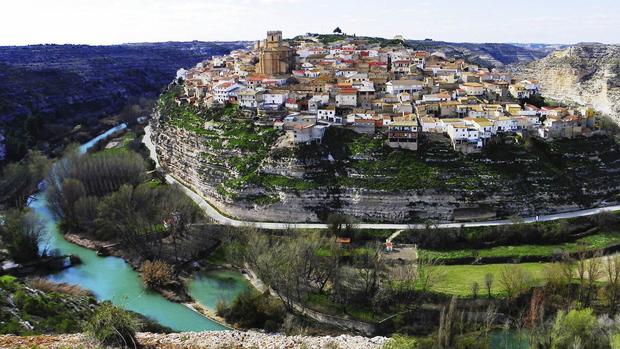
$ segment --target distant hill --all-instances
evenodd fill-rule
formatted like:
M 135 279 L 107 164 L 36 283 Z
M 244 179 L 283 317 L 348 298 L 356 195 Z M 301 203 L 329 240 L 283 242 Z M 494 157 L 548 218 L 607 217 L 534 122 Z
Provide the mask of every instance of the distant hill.
M 164 87 L 174 78 L 178 68 L 191 66 L 214 55 L 228 54 L 230 50 L 245 47 L 248 43 L 240 42 L 169 42 L 165 43 L 147 43 L 105 46 L 69 45 L 41 45 L 14 47 L 0 47 L 0 126 L 7 137 L 7 150 L 11 157 L 18 157 L 30 144 L 24 144 L 24 138 L 33 138 L 32 135 L 24 135 L 25 120 L 36 116 L 37 122 L 55 126 L 71 127 L 77 124 L 94 124 L 98 119 L 118 112 L 130 102 L 143 97 L 156 98 Z M 38 138 L 29 142 L 36 143 Z
M 157 96 L 163 87 L 173 79 L 177 68 L 191 66 L 213 55 L 227 54 L 231 49 L 245 47 L 243 43 L 186 42 L 188 43 L 173 43 L 135 44 L 111 46 L 61 45 L 45 45 L 14 47 L 0 47 L 0 121 L 9 122 L 12 118 L 38 114 L 63 121 L 99 116 L 117 111 L 130 99 L 146 95 Z
M 497 43 L 455 43 L 439 41 L 423 40 L 409 40 L 405 42 L 411 47 L 422 50 L 440 50 L 450 56 L 459 58 L 463 58 L 470 62 L 476 63 L 485 67 L 499 67 L 510 64 L 521 63 L 526 63 L 543 58 L 556 49 L 561 46 L 556 45 L 536 44 L 519 44 Z

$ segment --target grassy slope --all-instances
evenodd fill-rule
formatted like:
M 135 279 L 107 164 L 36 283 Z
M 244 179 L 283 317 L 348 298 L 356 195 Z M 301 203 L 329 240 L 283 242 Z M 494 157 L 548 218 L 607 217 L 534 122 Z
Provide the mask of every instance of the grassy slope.
M 501 273 L 503 269 L 518 266 L 511 264 L 495 264 L 493 265 L 467 265 L 445 266 L 437 266 L 431 267 L 441 275 L 441 280 L 435 284 L 432 290 L 439 293 L 467 297 L 472 295 L 471 286 L 473 282 L 477 282 L 480 286 L 479 295 L 485 295 L 484 284 L 485 274 L 490 273 L 494 275 L 494 280 L 491 291 L 493 296 L 500 296 L 504 294 L 503 287 L 499 281 Z M 541 283 L 543 279 L 545 268 L 548 264 L 540 263 L 524 263 L 517 265 L 528 273 L 530 273 L 535 283 Z

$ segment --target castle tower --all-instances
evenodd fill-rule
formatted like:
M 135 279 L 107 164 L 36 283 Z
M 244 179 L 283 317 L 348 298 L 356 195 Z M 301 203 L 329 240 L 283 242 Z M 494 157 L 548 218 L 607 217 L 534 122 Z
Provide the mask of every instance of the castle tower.
M 294 65 L 294 50 L 282 41 L 282 31 L 268 31 L 266 40 L 257 43 L 256 47 L 259 52 L 259 61 L 256 67 L 257 73 L 262 74 L 275 76 L 279 75 L 290 74 Z

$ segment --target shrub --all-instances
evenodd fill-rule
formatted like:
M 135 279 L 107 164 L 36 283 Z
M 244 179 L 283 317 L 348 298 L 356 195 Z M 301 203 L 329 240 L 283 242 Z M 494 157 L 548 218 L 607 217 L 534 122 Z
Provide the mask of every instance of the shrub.
M 103 345 L 107 345 L 115 347 L 137 347 L 135 340 L 135 333 L 139 330 L 141 326 L 134 316 L 127 312 L 114 306 L 110 302 L 105 302 L 98 308 L 92 317 L 85 326 L 85 329 L 89 334 Z
M 14 291 L 16 288 L 16 282 L 17 278 L 13 276 L 7 275 L 3 275 L 5 276 L 0 276 L 0 289 L 11 291 Z
M 93 293 L 78 286 L 64 283 L 56 283 L 46 279 L 38 277 L 27 280 L 27 284 L 32 288 L 37 289 L 46 293 L 56 293 L 75 296 L 80 297 L 91 297 Z
M 383 349 L 417 349 L 418 345 L 417 341 L 413 338 L 397 334 L 392 337 L 390 341 L 386 343 L 383 347 Z
M 162 287 L 168 285 L 173 282 L 174 278 L 174 272 L 172 266 L 166 262 L 161 260 L 156 260 L 152 261 L 146 261 L 142 264 L 141 269 L 141 275 L 144 282 L 149 288 L 155 288 Z
M 234 323 L 243 328 L 261 328 L 271 332 L 277 331 L 283 322 L 286 313 L 282 304 L 277 299 L 273 298 L 267 293 L 261 294 L 252 290 L 247 290 L 239 295 L 230 306 L 218 305 L 218 314 L 226 319 L 227 322 Z
M 557 315 L 551 333 L 552 343 L 551 347 L 555 349 L 572 347 L 576 344 L 580 344 L 585 347 L 594 348 L 599 348 L 604 347 L 601 342 L 603 337 L 592 309 L 587 308 L 582 310 L 572 310 L 567 313 L 560 311 Z

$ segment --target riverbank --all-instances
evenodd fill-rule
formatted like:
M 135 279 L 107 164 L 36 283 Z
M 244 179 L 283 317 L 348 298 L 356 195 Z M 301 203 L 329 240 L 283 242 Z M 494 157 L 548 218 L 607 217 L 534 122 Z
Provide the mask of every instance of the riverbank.
M 168 300 L 185 306 L 197 313 L 210 319 L 231 330 L 238 329 L 232 324 L 227 323 L 225 319 L 217 315 L 215 310 L 208 307 L 192 297 L 188 291 L 189 284 L 194 281 L 193 274 L 196 271 L 187 268 L 181 270 L 175 283 L 179 287 L 169 288 L 158 288 L 153 290 L 161 295 Z M 121 244 L 101 241 L 85 238 L 75 234 L 65 234 L 64 238 L 69 242 L 96 252 L 100 254 L 104 252 L 106 256 L 114 256 L 122 259 L 135 270 L 138 274 L 140 270 L 141 261 L 140 257 L 121 248 Z M 214 271 L 216 270 L 237 272 L 236 269 L 218 265 L 207 264 L 204 272 Z
M 169 334 L 138 333 L 136 337 L 139 345 L 144 348 L 163 348 L 170 349 L 193 348 L 301 348 L 325 348 L 356 349 L 360 348 L 377 349 L 381 348 L 391 340 L 385 337 L 377 337 L 369 338 L 358 336 L 341 335 L 336 337 L 326 336 L 320 337 L 298 336 L 288 336 L 277 334 L 268 334 L 250 331 L 246 332 L 234 331 L 211 332 L 193 332 Z M 54 335 L 28 337 L 8 336 L 0 336 L 0 347 L 14 348 L 23 347 L 29 348 L 34 347 L 56 349 L 71 347 L 89 349 L 101 348 L 100 344 L 93 341 L 84 334 L 72 334 L 70 335 Z

